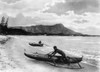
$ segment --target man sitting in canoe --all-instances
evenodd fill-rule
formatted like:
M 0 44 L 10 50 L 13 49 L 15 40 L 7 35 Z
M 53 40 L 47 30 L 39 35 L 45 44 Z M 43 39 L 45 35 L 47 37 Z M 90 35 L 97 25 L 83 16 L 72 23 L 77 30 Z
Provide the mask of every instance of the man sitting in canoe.
M 40 41 L 37 43 L 42 44 L 42 42 Z

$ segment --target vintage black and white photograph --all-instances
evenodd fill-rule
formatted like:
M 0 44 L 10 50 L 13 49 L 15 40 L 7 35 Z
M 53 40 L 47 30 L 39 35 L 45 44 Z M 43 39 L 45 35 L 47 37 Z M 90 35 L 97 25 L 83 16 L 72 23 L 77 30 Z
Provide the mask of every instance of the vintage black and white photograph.
M 0 72 L 100 72 L 100 0 L 0 0 Z

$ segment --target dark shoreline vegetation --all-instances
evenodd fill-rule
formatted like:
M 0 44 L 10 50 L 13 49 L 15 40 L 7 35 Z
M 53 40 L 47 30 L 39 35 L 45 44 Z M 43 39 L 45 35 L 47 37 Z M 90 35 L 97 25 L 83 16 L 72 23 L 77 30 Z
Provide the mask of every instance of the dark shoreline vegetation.
M 75 36 L 90 37 L 100 37 L 100 35 L 92 35 L 84 34 L 77 32 L 74 31 L 70 29 L 63 26 L 63 24 L 59 23 L 60 24 L 50 25 L 43 25 L 29 26 L 24 27 L 20 26 L 16 27 L 8 27 L 8 18 L 7 18 L 6 22 L 4 17 L 3 16 L 0 24 L 0 35 L 22 35 L 31 36 L 35 35 L 40 36 L 38 35 L 51 36 Z

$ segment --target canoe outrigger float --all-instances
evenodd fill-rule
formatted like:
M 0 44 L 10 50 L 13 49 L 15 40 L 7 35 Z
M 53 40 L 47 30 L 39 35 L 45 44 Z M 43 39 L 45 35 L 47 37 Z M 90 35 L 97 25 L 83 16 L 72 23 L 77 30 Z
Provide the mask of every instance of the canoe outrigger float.
M 29 45 L 34 46 L 38 46 L 42 47 L 43 45 L 43 44 L 31 43 L 29 43 Z
M 82 68 L 80 64 L 79 63 L 82 61 L 83 57 L 83 56 L 79 58 L 80 57 L 67 57 L 70 59 L 66 60 L 62 60 L 62 56 L 54 56 L 50 58 L 49 59 L 49 55 L 47 54 L 41 54 L 36 52 L 36 53 L 31 54 L 25 53 L 23 54 L 29 58 L 41 61 L 44 61 L 49 62 L 54 64 L 54 60 L 56 64 L 63 64 L 61 65 L 65 64 L 69 64 L 68 65 L 77 63 L 79 66 L 81 68 Z

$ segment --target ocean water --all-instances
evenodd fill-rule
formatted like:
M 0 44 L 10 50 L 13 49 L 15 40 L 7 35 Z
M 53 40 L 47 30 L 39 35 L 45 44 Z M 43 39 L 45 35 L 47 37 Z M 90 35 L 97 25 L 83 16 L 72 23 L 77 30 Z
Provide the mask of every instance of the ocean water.
M 18 36 L 20 37 L 16 37 L 23 41 L 28 43 L 29 42 L 34 42 L 39 43 L 37 42 L 41 40 L 44 44 L 47 44 L 43 47 L 38 49 L 41 49 L 39 50 L 43 51 L 43 53 L 47 53 L 51 51 L 53 51 L 53 46 L 57 46 L 58 48 L 63 50 L 66 54 L 68 56 L 77 56 L 81 57 L 82 56 L 84 57 L 83 62 L 91 65 L 99 67 L 100 65 L 100 37 L 75 37 L 61 36 Z
M 80 37 L 76 36 L 78 37 L 63 36 L 0 36 L 0 69 L 1 72 L 68 72 L 66 71 L 70 72 L 99 72 L 100 70 L 98 71 L 97 68 L 100 69 L 100 47 L 99 49 L 100 45 L 100 37 Z M 53 46 L 57 46 L 57 47 L 65 52 L 67 56 L 72 56 L 79 57 L 83 56 L 83 60 L 82 63 L 84 63 L 88 66 L 81 65 L 85 68 L 84 69 L 78 70 L 72 70 L 70 69 L 71 70 L 60 68 L 56 68 L 50 65 L 45 64 L 47 63 L 43 63 L 36 61 L 34 61 L 28 58 L 24 55 L 24 50 L 25 50 L 30 53 L 37 52 L 41 53 L 46 54 L 52 51 L 53 51 Z M 41 40 L 44 44 L 44 46 L 42 47 L 34 47 L 29 45 L 30 42 L 34 42 L 37 43 Z M 8 41 L 3 43 L 3 44 L 1 43 L 2 41 Z M 10 37 L 10 39 L 8 40 L 5 39 L 9 39 L 7 38 Z M 2 71 L 1 70 L 3 70 L 4 68 L 4 71 Z M 76 66 L 78 67 L 77 64 Z M 95 69 L 90 69 L 93 68 Z

